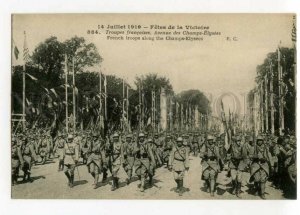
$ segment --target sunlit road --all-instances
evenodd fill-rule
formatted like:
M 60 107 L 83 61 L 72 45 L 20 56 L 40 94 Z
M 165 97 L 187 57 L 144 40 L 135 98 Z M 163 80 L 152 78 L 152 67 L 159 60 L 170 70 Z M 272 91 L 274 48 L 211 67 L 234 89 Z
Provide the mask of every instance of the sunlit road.
M 75 185 L 72 189 L 67 186 L 67 180 L 63 172 L 57 172 L 57 160 L 55 159 L 51 162 L 47 164 L 33 166 L 32 173 L 33 183 L 21 183 L 12 187 L 12 198 L 23 199 L 78 199 L 165 199 L 239 199 L 230 193 L 230 186 L 225 184 L 230 184 L 230 179 L 226 178 L 226 172 L 220 173 L 217 181 L 219 184 L 214 198 L 210 197 L 209 193 L 203 192 L 203 181 L 201 181 L 201 171 L 200 158 L 191 156 L 190 159 L 190 169 L 185 178 L 184 183 L 184 187 L 187 188 L 182 197 L 173 191 L 174 187 L 176 186 L 171 172 L 170 172 L 164 167 L 157 169 L 154 179 L 154 185 L 151 187 L 147 186 L 147 189 L 143 193 L 139 191 L 138 185 L 138 181 L 133 182 L 127 186 L 125 182 L 125 172 L 121 168 L 120 177 L 120 188 L 112 192 L 110 182 L 104 183 L 99 182 L 97 190 L 92 188 L 93 179 L 91 175 L 89 174 L 85 165 L 79 166 L 75 173 Z M 270 186 L 270 182 L 268 182 L 266 190 L 266 199 L 284 199 L 280 190 L 277 190 Z M 242 190 L 242 199 L 260 199 L 260 197 L 249 194 L 247 183 L 249 178 L 249 174 L 245 174 Z

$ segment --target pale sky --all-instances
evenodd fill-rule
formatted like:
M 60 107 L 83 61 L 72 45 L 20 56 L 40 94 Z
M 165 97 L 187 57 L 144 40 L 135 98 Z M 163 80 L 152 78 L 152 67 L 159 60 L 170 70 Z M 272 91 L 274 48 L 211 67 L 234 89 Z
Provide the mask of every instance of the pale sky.
M 63 41 L 76 35 L 84 37 L 87 42 L 93 42 L 104 60 L 101 66 L 106 74 L 111 74 L 127 78 L 128 82 L 132 84 L 136 75 L 151 73 L 158 73 L 169 78 L 176 93 L 189 89 L 198 89 L 213 96 L 213 99 L 225 92 L 232 92 L 242 99 L 241 94 L 250 91 L 254 86 L 254 79 L 256 75 L 256 66 L 262 63 L 268 53 L 276 50 L 280 41 L 283 46 L 292 47 L 291 32 L 293 18 L 291 14 L 192 14 L 145 14 L 141 15 L 125 14 L 92 14 L 72 15 L 55 14 L 51 15 L 13 15 L 13 39 L 22 54 L 24 37 L 22 32 L 26 31 L 28 48 L 31 53 L 38 44 L 51 36 L 57 36 L 59 41 Z M 211 31 L 220 31 L 222 36 L 214 37 L 205 37 L 203 42 L 145 41 L 108 41 L 104 39 L 105 35 L 87 35 L 87 29 L 96 29 L 98 24 L 110 25 L 119 24 L 133 24 L 148 25 L 152 24 L 167 25 L 202 25 L 209 26 Z M 225 37 L 235 37 L 239 40 L 235 42 L 227 42 Z

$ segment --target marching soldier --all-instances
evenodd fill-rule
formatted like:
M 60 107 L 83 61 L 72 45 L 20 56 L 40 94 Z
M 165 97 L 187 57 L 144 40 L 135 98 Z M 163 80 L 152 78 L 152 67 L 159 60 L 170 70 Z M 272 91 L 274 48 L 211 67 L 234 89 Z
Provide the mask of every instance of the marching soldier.
M 47 135 L 45 132 L 42 136 L 42 139 L 38 148 L 39 148 L 39 154 L 42 160 L 42 164 L 45 164 L 49 155 L 50 147 L 49 138 L 48 140 Z
M 93 135 L 93 141 L 92 139 L 89 143 L 88 152 L 87 152 L 89 155 L 87 159 L 87 163 L 86 164 L 88 168 L 88 172 L 91 174 L 94 179 L 94 181 L 93 186 L 96 190 L 99 177 L 99 174 L 101 174 L 102 163 L 101 148 L 101 141 L 98 137 L 98 134 L 94 132 Z
M 184 191 L 183 188 L 183 182 L 185 171 L 189 171 L 189 160 L 188 151 L 184 145 L 183 144 L 183 139 L 180 137 L 178 137 L 176 142 L 176 146 L 173 147 L 171 152 L 170 154 L 169 165 L 168 165 L 170 170 L 172 170 L 175 182 L 176 182 L 177 186 L 177 187 L 175 191 L 179 193 L 181 197 Z
M 58 167 L 58 171 L 63 171 L 64 167 L 65 150 L 65 148 L 66 140 L 62 137 L 65 136 L 61 133 L 58 133 L 57 138 L 55 142 L 56 143 L 55 146 L 54 150 L 58 155 L 59 162 Z
M 135 161 L 134 154 L 135 144 L 132 140 L 132 135 L 130 134 L 129 133 L 126 137 L 126 141 L 124 145 L 124 162 L 123 167 L 127 174 L 126 183 L 128 186 L 130 183 L 130 181 L 132 176 L 132 172 L 134 164 L 134 159 Z
M 169 160 L 170 153 L 174 145 L 174 144 L 171 139 L 171 137 L 168 133 L 168 135 L 166 135 L 166 137 L 163 148 L 163 162 L 167 164 L 167 166 L 168 168 Z
M 92 141 L 91 140 L 91 138 L 86 136 L 86 134 L 84 134 L 82 135 L 81 148 L 80 146 L 81 150 L 81 156 L 83 160 L 83 164 L 87 164 L 87 160 L 89 155 L 88 154 L 88 142 Z
M 206 186 L 207 187 L 209 191 L 211 196 L 214 196 L 215 189 L 217 176 L 220 171 L 220 167 L 219 163 L 222 162 L 220 157 L 219 148 L 218 146 L 214 144 L 214 137 L 210 135 L 207 138 L 207 143 L 203 145 L 200 151 L 200 155 L 202 168 L 202 180 L 205 180 Z
M 15 137 L 13 137 L 12 140 L 12 145 L 11 152 L 12 164 L 11 162 L 12 168 L 11 177 L 12 181 L 12 185 L 13 187 L 16 183 L 17 185 L 17 181 L 19 173 L 20 161 L 22 160 L 22 156 L 20 148 L 17 143 L 17 141 Z
M 36 162 L 37 160 L 37 156 L 34 150 L 34 148 L 31 142 L 25 137 L 24 136 L 22 140 L 21 151 L 22 158 L 21 161 L 21 167 L 23 171 L 24 175 L 23 174 L 23 179 L 24 183 L 27 179 L 29 182 L 33 182 L 33 180 L 31 178 L 31 166 L 33 161 Z
M 263 137 L 259 135 L 258 137 L 257 135 L 256 141 L 255 152 L 253 157 L 253 161 L 251 165 L 250 174 L 250 182 L 254 181 L 254 185 L 256 190 L 260 195 L 262 199 L 265 199 L 265 188 L 266 184 L 269 174 L 270 168 L 270 164 L 271 164 L 271 168 L 273 168 L 273 164 L 271 163 L 271 155 L 268 148 L 264 143 L 264 141 Z
M 79 149 L 78 145 L 75 144 L 73 140 L 73 135 L 69 134 L 68 137 L 67 143 L 65 145 L 65 166 L 64 173 L 66 176 L 68 180 L 68 185 L 71 189 L 74 185 L 74 172 L 78 162 L 79 156 Z
M 228 150 L 227 154 L 227 158 L 229 161 L 229 172 L 232 179 L 232 186 L 233 184 L 232 194 L 234 194 L 239 198 L 240 198 L 242 182 L 242 173 L 245 169 L 246 168 L 246 164 L 244 161 L 243 147 L 241 143 L 241 139 L 240 136 L 235 136 L 237 137 L 233 137 L 233 140 Z
M 123 163 L 124 158 L 123 149 L 123 145 L 121 140 L 120 142 L 120 138 L 118 134 L 116 132 L 113 136 L 113 140 L 111 148 L 112 149 L 111 154 L 112 173 L 112 178 L 113 182 L 112 184 L 111 191 L 118 189 L 119 185 L 119 170 Z
M 145 135 L 142 133 L 139 134 L 138 144 L 136 145 L 135 154 L 135 164 L 136 174 L 138 175 L 140 182 L 140 191 L 144 193 L 145 185 L 145 181 L 149 175 L 150 183 L 152 178 L 151 172 L 150 165 L 154 166 L 156 165 L 152 163 L 156 161 L 155 160 L 152 150 L 149 144 L 148 145 L 146 140 L 145 142 Z M 149 143 L 153 140 L 148 140 Z
M 153 149 L 155 153 L 156 163 L 159 165 L 156 167 L 159 167 L 163 165 L 163 146 L 162 142 L 159 138 L 158 133 L 155 133 L 154 136 L 154 141 L 153 139 L 154 144 L 153 145 Z

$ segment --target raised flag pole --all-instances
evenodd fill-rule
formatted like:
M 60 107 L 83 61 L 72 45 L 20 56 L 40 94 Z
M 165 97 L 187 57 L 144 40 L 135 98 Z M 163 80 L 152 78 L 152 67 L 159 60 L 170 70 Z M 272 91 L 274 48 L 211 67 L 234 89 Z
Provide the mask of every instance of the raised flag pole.
M 76 103 L 75 88 L 75 70 L 74 65 L 75 67 L 74 56 L 72 59 L 72 71 L 73 87 L 73 132 L 77 131 L 76 130 Z
M 66 110 L 66 133 L 68 133 L 68 81 L 67 66 L 67 56 L 65 53 L 65 69 L 64 67 L 65 73 L 65 94 Z
M 274 118 L 274 100 L 273 83 L 273 72 L 272 67 L 273 65 L 271 59 L 269 63 L 270 80 L 269 86 L 270 88 L 270 98 L 271 114 L 270 118 L 271 120 L 271 133 L 273 134 L 275 133 Z
M 102 124 L 102 74 L 100 69 L 99 78 L 99 96 L 100 94 L 99 103 L 99 113 L 100 115 L 99 114 L 100 127 Z M 101 126 L 100 129 L 101 131 Z
M 25 84 L 26 80 L 26 64 L 28 53 L 28 51 L 26 39 L 26 33 L 24 30 L 24 39 L 23 56 L 23 62 L 24 60 L 23 68 L 23 72 L 22 77 L 23 81 L 22 94 L 22 120 L 23 130 L 25 130 L 26 126 L 26 111 L 25 113 L 26 107 L 26 101 L 25 103 L 26 97 L 26 82 Z

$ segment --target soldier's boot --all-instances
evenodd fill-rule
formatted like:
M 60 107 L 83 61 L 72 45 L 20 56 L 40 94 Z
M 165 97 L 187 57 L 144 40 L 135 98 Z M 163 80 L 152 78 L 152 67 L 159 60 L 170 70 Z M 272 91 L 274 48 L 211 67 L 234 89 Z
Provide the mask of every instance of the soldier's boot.
M 64 160 L 61 160 L 61 169 L 63 172 L 64 166 Z
M 231 191 L 233 195 L 235 195 L 237 188 L 237 184 L 236 180 L 232 180 L 232 191 Z
M 262 199 L 266 199 L 265 194 L 265 182 L 261 182 L 260 184 L 261 196 Z
M 66 171 L 65 174 L 68 180 L 68 186 L 70 186 L 71 182 L 71 177 L 68 171 Z
M 260 191 L 259 183 L 258 182 L 254 182 L 254 195 L 257 196 L 259 195 L 259 189 Z
M 137 186 L 138 186 L 139 189 L 141 186 L 141 177 L 142 176 L 138 175 L 138 178 L 140 182 Z
M 94 187 L 92 188 L 96 189 L 97 187 L 99 176 L 99 174 L 96 174 L 94 177 L 94 185 L 93 183 Z M 95 173 L 94 172 L 94 174 L 95 174 Z
M 204 189 L 205 187 L 205 192 L 209 192 L 210 194 L 210 184 L 209 180 L 205 180 L 204 187 L 205 185 Z
M 153 177 L 150 173 L 149 178 L 149 185 L 152 186 L 153 182 Z
M 183 184 L 183 179 L 179 180 L 179 192 L 178 190 L 179 196 L 182 196 L 184 191 Z
M 70 179 L 70 187 L 71 189 L 74 185 L 74 174 L 71 174 L 70 177 L 71 181 Z
M 145 177 L 141 178 L 140 191 L 143 192 L 144 192 L 145 188 L 145 178 L 143 178 Z
M 105 169 L 103 170 L 103 174 L 102 183 L 104 183 L 107 179 L 107 170 Z
M 180 188 L 179 185 L 179 180 L 177 178 L 175 181 L 177 185 L 176 189 L 175 190 L 176 193 L 178 193 Z
M 92 177 L 95 179 L 95 172 L 91 172 Z
M 127 175 L 128 176 L 126 180 L 126 184 L 129 185 L 131 180 L 132 170 L 128 170 Z
M 31 177 L 31 173 L 30 172 L 26 175 L 28 176 L 27 180 L 31 183 L 33 182 L 33 179 Z
M 116 187 L 118 190 L 119 186 L 119 179 L 120 178 L 116 177 Z
M 215 185 L 215 179 L 212 179 L 210 182 L 210 196 L 213 197 L 214 197 Z
M 117 182 L 116 177 L 113 177 L 112 180 L 112 184 L 111 191 L 115 191 L 117 188 Z
M 236 196 L 239 198 L 241 198 L 241 182 L 237 182 L 236 185 Z
M 17 183 L 17 178 L 15 173 L 13 174 L 12 175 L 12 186 L 16 185 Z
M 27 178 L 28 172 L 27 170 L 23 170 L 24 173 L 23 178 L 23 182 L 26 182 Z

